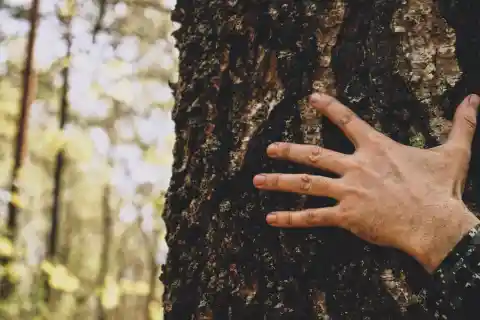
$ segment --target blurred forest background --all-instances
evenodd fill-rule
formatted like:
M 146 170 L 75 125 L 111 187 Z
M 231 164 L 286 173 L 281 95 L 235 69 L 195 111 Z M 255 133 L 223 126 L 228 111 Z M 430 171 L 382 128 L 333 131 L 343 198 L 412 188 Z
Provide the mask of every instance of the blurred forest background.
M 62 319 L 139 319 L 152 320 L 163 319 L 161 300 L 163 289 L 158 277 L 168 250 L 164 238 L 166 231 L 161 217 L 165 192 L 168 186 L 171 170 L 174 125 L 169 114 L 174 100 L 168 83 L 177 81 L 178 52 L 172 33 L 179 26 L 171 22 L 170 13 L 175 5 L 175 0 L 0 0 L 0 213 L 1 217 L 0 256 L 0 319 Z

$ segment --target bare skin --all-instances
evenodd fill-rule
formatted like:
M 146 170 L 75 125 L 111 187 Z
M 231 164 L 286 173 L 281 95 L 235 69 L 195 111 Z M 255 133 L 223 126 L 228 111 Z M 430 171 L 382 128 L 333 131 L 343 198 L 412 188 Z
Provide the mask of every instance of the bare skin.
M 324 196 L 336 199 L 338 203 L 334 207 L 311 209 L 294 212 L 273 212 L 267 216 L 267 223 L 276 227 L 310 227 L 333 226 L 346 229 L 365 240 L 378 245 L 394 247 L 408 253 L 419 261 L 428 272 L 433 272 L 468 230 L 480 222 L 473 213 L 468 210 L 462 200 L 462 195 L 471 155 L 471 145 L 476 127 L 476 121 L 480 97 L 473 95 L 468 96 L 457 109 L 448 141 L 443 145 L 430 149 L 420 149 L 400 144 L 377 131 L 331 96 L 314 94 L 310 99 L 310 104 L 342 129 L 356 147 L 355 153 L 351 155 L 343 154 L 316 146 L 285 143 L 274 143 L 267 148 L 267 154 L 272 157 L 320 168 L 338 174 L 340 178 L 332 178 L 303 174 L 261 174 L 254 177 L 254 184 L 258 189 L 298 193 L 314 196 Z

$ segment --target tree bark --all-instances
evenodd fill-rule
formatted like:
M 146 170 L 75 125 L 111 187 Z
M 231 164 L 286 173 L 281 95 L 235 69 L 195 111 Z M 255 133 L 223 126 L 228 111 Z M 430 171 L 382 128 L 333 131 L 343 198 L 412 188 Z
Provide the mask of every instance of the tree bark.
M 173 112 L 176 129 L 173 171 L 164 214 L 167 225 L 170 252 L 162 279 L 166 287 L 164 298 L 165 319 L 435 319 L 434 284 L 424 270 L 410 257 L 396 250 L 371 245 L 340 229 L 279 230 L 265 225 L 265 215 L 272 211 L 333 205 L 331 200 L 255 190 L 252 177 L 259 172 L 306 172 L 328 174 L 296 165 L 266 158 L 266 145 L 276 141 L 317 144 L 344 153 L 353 153 L 354 147 L 332 123 L 319 117 L 307 107 L 306 98 L 313 91 L 325 92 L 335 96 L 369 123 L 398 142 L 423 147 L 433 147 L 445 140 L 456 105 L 470 92 L 480 93 L 480 2 L 464 0 L 383 0 L 267 1 L 251 0 L 241 1 L 179 0 L 173 17 L 183 25 L 176 35 L 180 52 L 180 80 L 176 89 L 176 105 Z M 480 141 L 477 130 L 465 196 L 466 202 L 474 212 L 480 202 Z M 454 319 L 462 319 L 460 314 L 451 314 Z
M 30 31 L 28 37 L 26 48 L 23 74 L 22 81 L 22 97 L 20 103 L 20 110 L 18 119 L 17 132 L 14 144 L 15 144 L 14 163 L 11 174 L 10 193 L 12 197 L 18 195 L 17 177 L 24 161 L 27 150 L 28 118 L 31 105 L 36 96 L 36 80 L 35 71 L 33 66 L 34 60 L 34 52 L 39 11 L 39 0 L 33 0 L 29 14 Z M 11 200 L 8 205 L 8 216 L 7 220 L 8 234 L 9 239 L 14 242 L 18 232 L 18 211 L 16 206 Z M 6 277 L 1 279 L 0 290 L 0 299 L 6 299 L 14 292 L 14 283 Z M 10 262 L 10 259 L 2 259 L 1 263 L 3 267 Z

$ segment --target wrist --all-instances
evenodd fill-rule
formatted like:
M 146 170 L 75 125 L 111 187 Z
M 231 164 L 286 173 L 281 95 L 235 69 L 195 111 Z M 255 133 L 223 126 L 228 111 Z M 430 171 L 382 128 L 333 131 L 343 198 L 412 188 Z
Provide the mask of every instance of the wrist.
M 463 202 L 459 201 L 442 209 L 438 208 L 433 212 L 426 216 L 436 217 L 435 221 L 431 221 L 428 226 L 428 230 L 420 230 L 419 235 L 412 238 L 411 250 L 410 254 L 419 261 L 429 273 L 433 273 L 441 263 L 448 255 L 461 239 L 474 227 L 480 223 L 480 220 L 471 212 L 466 208 Z

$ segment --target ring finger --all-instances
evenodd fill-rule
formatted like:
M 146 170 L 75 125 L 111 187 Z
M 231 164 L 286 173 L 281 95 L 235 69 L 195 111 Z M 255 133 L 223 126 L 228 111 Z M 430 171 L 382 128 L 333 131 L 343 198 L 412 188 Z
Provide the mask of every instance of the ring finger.
M 345 187 L 339 180 L 321 176 L 316 176 L 304 174 L 262 174 L 255 176 L 253 181 L 255 186 L 260 189 L 276 191 L 289 192 L 317 196 L 324 196 L 340 200 L 345 191 Z

